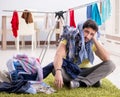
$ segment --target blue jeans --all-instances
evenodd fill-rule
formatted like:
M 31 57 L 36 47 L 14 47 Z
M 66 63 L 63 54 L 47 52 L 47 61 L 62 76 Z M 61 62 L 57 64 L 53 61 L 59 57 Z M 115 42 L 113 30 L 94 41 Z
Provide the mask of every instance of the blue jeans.
M 43 67 L 43 78 L 45 78 L 51 73 L 52 73 L 53 68 L 54 70 L 53 62 L 47 65 L 48 66 Z
M 62 69 L 64 69 L 67 74 L 73 79 L 74 79 L 80 74 L 81 70 L 79 67 L 71 62 L 70 62 L 65 59 L 63 59 Z M 43 78 L 45 78 L 52 72 L 54 68 L 53 63 L 51 63 L 49 64 L 43 68 Z M 54 75 L 54 72 L 53 73 Z

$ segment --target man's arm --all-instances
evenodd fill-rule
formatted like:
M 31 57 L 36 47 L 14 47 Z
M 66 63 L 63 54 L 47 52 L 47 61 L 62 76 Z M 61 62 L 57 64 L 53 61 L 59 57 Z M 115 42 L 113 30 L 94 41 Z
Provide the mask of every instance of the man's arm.
M 63 84 L 63 79 L 61 69 L 63 61 L 63 59 L 66 55 L 66 48 L 65 44 L 61 43 L 60 43 L 58 47 L 55 55 L 54 61 L 53 65 L 54 63 L 55 75 L 55 84 L 57 88 L 62 88 Z
M 94 36 L 93 41 L 97 50 L 96 49 L 95 53 L 101 60 L 105 61 L 110 59 L 109 53 L 108 52 L 98 41 Z

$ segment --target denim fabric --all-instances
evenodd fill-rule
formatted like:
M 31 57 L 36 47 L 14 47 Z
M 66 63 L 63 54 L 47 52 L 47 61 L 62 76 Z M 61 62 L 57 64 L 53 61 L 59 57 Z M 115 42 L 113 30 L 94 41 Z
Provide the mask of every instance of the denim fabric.
M 78 76 L 76 75 L 80 75 L 78 74 L 82 71 L 81 70 L 78 66 L 79 65 L 74 64 L 71 62 L 65 59 L 63 59 L 62 69 L 63 67 L 64 69 L 69 76 L 73 79 L 74 79 Z M 53 62 L 49 64 L 43 68 L 43 78 L 46 78 L 51 72 L 52 74 L 53 69 L 54 69 Z
M 9 72 L 10 72 L 11 76 L 12 79 L 15 80 L 20 79 L 20 78 L 25 80 L 29 80 L 42 81 L 43 77 L 43 73 L 42 68 L 39 62 L 36 58 L 32 57 L 28 57 L 27 55 L 23 54 L 18 54 L 15 56 L 13 56 L 13 58 L 8 60 L 7 64 Z
M 78 65 L 82 63 L 83 60 L 88 59 L 89 59 L 90 62 L 93 63 L 94 57 L 93 52 L 91 48 L 92 48 L 93 43 L 94 42 L 90 41 L 86 43 L 84 41 L 84 37 L 82 29 L 83 24 L 82 26 L 82 24 L 78 24 L 77 28 L 76 29 L 68 26 L 65 26 L 63 30 L 63 36 L 62 34 L 61 39 L 65 39 L 67 40 L 67 44 L 66 47 L 68 51 L 67 50 L 67 55 L 66 59 L 72 62 L 73 62 Z
M 48 64 L 47 66 L 43 67 L 43 78 L 45 78 L 51 73 L 54 68 L 53 63 Z
M 62 66 L 68 75 L 73 79 L 74 79 L 80 74 L 81 70 L 78 66 L 78 65 L 75 64 L 65 59 L 63 59 L 63 63 Z
M 19 62 L 20 61 L 13 62 L 14 64 L 14 66 L 16 70 L 15 70 L 11 72 L 11 77 L 13 81 L 14 79 L 14 81 L 19 79 L 26 80 L 36 80 L 37 76 L 37 73 L 31 74 L 27 74 Z M 23 72 L 21 73 L 19 75 L 19 72 Z
M 91 19 L 92 17 L 92 5 L 88 6 L 87 7 L 87 19 Z
M 26 81 L 22 80 L 16 80 L 18 81 L 13 81 L 10 83 L 5 82 L 1 83 L 0 84 L 0 92 L 14 93 L 26 93 L 26 89 L 27 91 L 30 87 L 30 83 Z

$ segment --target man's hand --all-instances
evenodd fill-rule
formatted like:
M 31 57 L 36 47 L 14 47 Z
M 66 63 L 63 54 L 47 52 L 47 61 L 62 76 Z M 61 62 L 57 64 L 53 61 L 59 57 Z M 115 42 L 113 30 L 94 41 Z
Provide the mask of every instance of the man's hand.
M 62 72 L 59 70 L 57 70 L 55 75 L 55 79 L 54 83 L 55 85 L 58 89 L 62 88 L 63 84 L 64 84 L 63 81 Z

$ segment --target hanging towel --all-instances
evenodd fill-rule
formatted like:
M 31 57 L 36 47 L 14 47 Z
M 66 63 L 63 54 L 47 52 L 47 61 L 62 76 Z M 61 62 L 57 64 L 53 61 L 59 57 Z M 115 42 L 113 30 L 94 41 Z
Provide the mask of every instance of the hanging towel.
M 98 7 L 97 3 L 96 3 L 92 5 L 92 20 L 96 21 L 97 24 L 100 25 L 102 24 L 100 13 Z
M 98 25 L 101 25 L 102 23 L 100 14 L 97 3 L 87 6 L 87 19 L 91 19 L 95 21 Z
M 111 5 L 110 0 L 104 0 L 102 3 L 102 21 L 103 23 L 110 17 L 111 13 Z
M 19 24 L 18 13 L 19 12 L 15 11 L 14 10 L 11 22 L 11 24 L 13 35 L 15 38 L 18 36 L 17 31 L 19 28 Z
M 90 6 L 87 6 L 87 19 L 92 19 L 92 5 L 88 5 Z
M 74 18 L 74 10 L 72 9 L 69 10 L 70 16 L 70 26 L 72 27 L 76 27 L 75 21 Z

